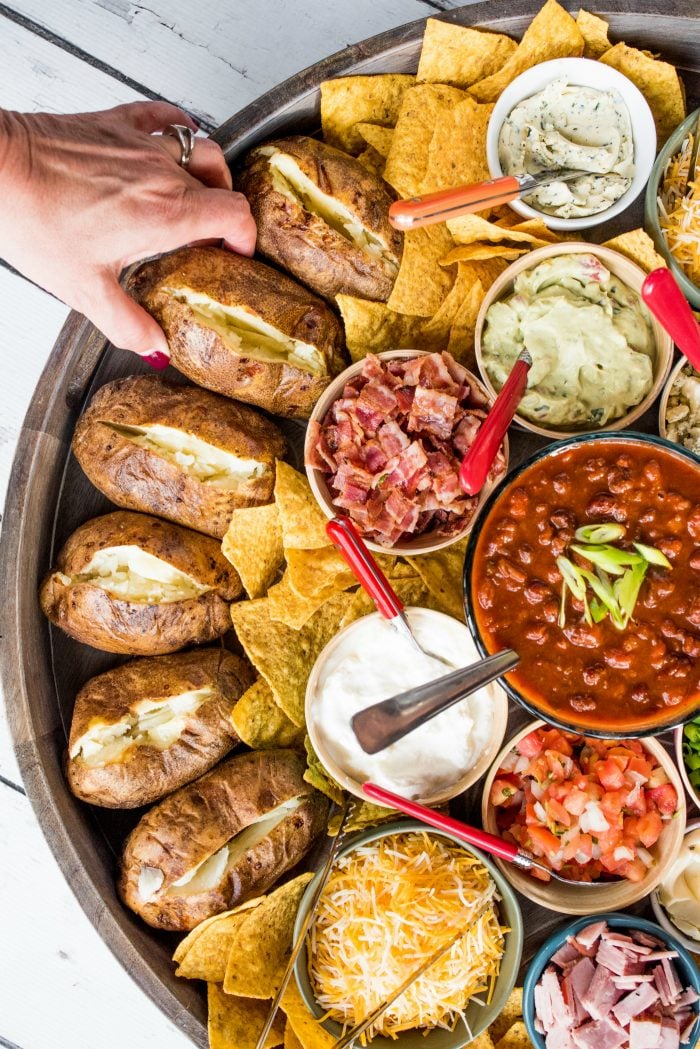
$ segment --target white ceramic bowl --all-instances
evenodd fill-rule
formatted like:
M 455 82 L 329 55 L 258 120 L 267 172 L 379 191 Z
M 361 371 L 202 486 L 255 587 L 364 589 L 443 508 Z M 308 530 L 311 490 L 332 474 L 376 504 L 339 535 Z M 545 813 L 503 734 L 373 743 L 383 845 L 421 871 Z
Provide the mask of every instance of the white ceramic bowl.
M 623 880 L 607 882 L 599 887 L 590 889 L 574 885 L 569 886 L 554 880 L 548 882 L 540 881 L 510 863 L 497 859 L 495 861 L 511 885 L 529 899 L 543 907 L 565 914 L 595 914 L 629 907 L 651 893 L 661 881 L 679 853 L 686 824 L 686 804 L 681 782 L 673 760 L 660 742 L 653 737 L 644 737 L 639 742 L 664 768 L 678 795 L 678 808 L 673 818 L 666 822 L 659 838 L 650 851 L 656 862 L 639 883 Z M 499 754 L 485 780 L 482 795 L 482 825 L 487 832 L 498 834 L 494 808 L 489 799 L 492 784 L 505 757 L 522 738 L 540 727 L 550 727 L 547 722 L 540 720 L 531 722 L 511 739 Z
M 674 731 L 674 743 L 676 762 L 680 776 L 688 796 L 695 805 L 700 809 L 700 795 L 691 784 L 683 755 L 683 733 L 684 725 L 682 724 L 676 727 Z
M 436 537 L 429 531 L 409 540 L 397 543 L 390 547 L 382 546 L 363 537 L 366 545 L 370 550 L 380 553 L 412 556 L 433 552 L 451 545 L 468 535 L 486 499 L 495 486 L 497 482 L 486 484 L 480 493 L 478 502 L 472 517 L 461 531 L 449 537 Z M 364 361 L 360 360 L 346 369 L 329 384 L 315 405 L 309 421 L 321 423 L 333 403 L 339 398 L 346 383 L 362 371 Z M 320 507 L 329 519 L 345 511 L 339 511 L 334 504 L 326 478 L 322 471 L 306 465 L 306 473 L 311 489 Z M 413 350 L 390 350 L 375 355 L 382 361 L 407 359 L 427 355 L 427 351 Z M 481 391 L 491 406 L 495 397 L 493 390 L 485 385 L 479 377 L 467 370 L 468 379 Z M 505 457 L 505 474 L 508 470 L 509 454 L 509 437 L 505 435 L 502 444 Z M 313 427 L 308 425 L 303 458 L 307 461 Z
M 328 659 L 340 646 L 345 645 L 362 624 L 366 627 L 367 621 L 381 619 L 378 612 L 350 624 L 338 633 L 321 652 L 308 679 L 305 703 L 305 719 L 310 740 L 323 765 L 341 786 L 359 798 L 366 799 L 362 791 L 362 784 L 337 763 L 329 753 L 324 736 L 318 727 L 314 711 L 318 690 Z M 493 682 L 482 689 L 491 700 L 493 715 L 491 730 L 488 743 L 474 764 L 448 788 L 434 794 L 418 798 L 423 805 L 434 805 L 444 802 L 463 792 L 485 774 L 502 743 L 506 729 L 508 713 L 508 701 L 505 691 L 497 682 Z M 408 608 L 407 612 L 411 620 L 417 616 L 433 618 L 443 631 L 462 631 L 465 651 L 465 665 L 479 661 L 479 655 L 468 628 L 458 620 L 437 611 L 420 608 Z M 440 755 L 435 755 L 436 762 L 440 761 Z
M 669 398 L 673 387 L 685 366 L 690 364 L 685 356 L 681 357 L 672 368 L 662 392 L 659 404 L 659 434 L 669 441 L 666 416 Z
M 657 887 L 650 896 L 651 905 L 655 916 L 660 926 L 667 932 L 675 936 L 686 949 L 696 954 L 700 954 L 700 939 L 692 939 L 686 934 L 680 931 L 670 918 L 660 901 Z M 695 819 L 686 825 L 684 837 L 691 832 L 700 829 L 700 819 Z
M 646 274 L 633 262 L 616 251 L 593 243 L 567 241 L 543 247 L 527 253 L 509 265 L 491 286 L 484 297 L 477 318 L 475 329 L 475 354 L 481 378 L 491 398 L 495 398 L 497 392 L 485 368 L 482 351 L 482 338 L 488 310 L 493 303 L 511 294 L 516 277 L 547 259 L 560 255 L 579 253 L 591 254 L 597 257 L 607 269 L 640 295 Z M 514 422 L 526 429 L 551 439 L 579 436 L 583 433 L 617 431 L 628 428 L 647 411 L 659 395 L 668 377 L 673 357 L 673 341 L 655 317 L 649 313 L 655 344 L 652 386 L 644 399 L 624 415 L 602 427 L 598 426 L 573 430 L 544 427 L 521 415 L 515 413 Z
M 629 79 L 616 70 L 600 62 L 581 58 L 562 58 L 541 63 L 528 69 L 514 80 L 503 92 L 496 103 L 488 125 L 486 146 L 488 167 L 492 178 L 503 174 L 498 155 L 498 141 L 502 124 L 517 104 L 542 90 L 554 80 L 564 77 L 572 84 L 614 92 L 621 97 L 629 112 L 633 138 L 635 173 L 629 189 L 611 206 L 598 214 L 576 218 L 561 218 L 539 211 L 519 200 L 511 202 L 510 207 L 525 218 L 541 218 L 551 229 L 571 231 L 585 229 L 607 221 L 624 211 L 644 190 L 655 160 L 656 148 L 656 131 L 651 111 L 643 95 Z

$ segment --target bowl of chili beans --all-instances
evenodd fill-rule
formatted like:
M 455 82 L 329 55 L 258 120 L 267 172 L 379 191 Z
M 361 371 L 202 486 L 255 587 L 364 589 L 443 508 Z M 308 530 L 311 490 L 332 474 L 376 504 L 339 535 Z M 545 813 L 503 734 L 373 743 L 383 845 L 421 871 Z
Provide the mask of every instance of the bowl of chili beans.
M 676 726 L 700 710 L 700 469 L 693 455 L 660 437 L 631 432 L 583 435 L 549 445 L 519 466 L 493 491 L 479 514 L 465 560 L 464 585 L 467 620 L 483 656 L 511 647 L 520 654 L 520 664 L 503 679 L 508 693 L 529 711 L 566 730 L 611 738 L 649 735 Z

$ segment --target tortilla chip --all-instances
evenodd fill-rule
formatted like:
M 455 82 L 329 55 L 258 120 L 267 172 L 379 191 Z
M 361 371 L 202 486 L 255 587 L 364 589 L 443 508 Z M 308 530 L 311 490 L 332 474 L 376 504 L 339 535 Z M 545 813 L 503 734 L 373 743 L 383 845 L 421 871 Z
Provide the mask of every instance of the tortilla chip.
M 306 683 L 318 655 L 339 629 L 350 608 L 352 600 L 349 594 L 339 593 L 325 603 L 300 630 L 294 630 L 281 622 L 271 619 L 269 603 L 266 599 L 239 602 L 231 605 L 231 618 L 238 638 L 247 656 L 271 688 L 276 701 L 290 720 L 297 726 L 303 726 Z
M 379 806 L 367 801 L 360 801 L 354 798 L 353 807 L 343 825 L 343 833 L 354 833 L 379 824 L 396 819 L 396 811 Z M 328 823 L 328 834 L 332 837 L 336 836 L 340 828 L 342 817 L 341 812 L 336 812 L 330 819 Z
M 464 298 L 454 318 L 451 328 L 448 350 L 456 360 L 473 372 L 476 370 L 475 343 L 475 331 L 478 314 L 485 295 L 485 290 L 481 281 L 477 281 Z
M 278 460 L 276 469 L 275 500 L 280 517 L 284 548 L 305 549 L 315 549 L 330 545 L 325 529 L 327 522 L 327 518 L 318 505 L 305 475 L 297 471 L 282 461 Z
M 605 242 L 603 246 L 616 251 L 625 256 L 648 272 L 660 267 L 666 267 L 667 263 L 662 256 L 657 253 L 653 241 L 643 229 L 638 228 L 624 233 Z
M 368 145 L 361 153 L 357 155 L 357 159 L 368 171 L 382 179 L 385 165 L 385 159 L 377 150 Z
M 462 580 L 464 560 L 468 538 L 464 538 L 453 545 L 428 554 L 419 555 L 409 559 L 442 610 L 465 623 Z
M 494 1042 L 498 1042 L 515 1022 L 522 1020 L 523 987 L 514 987 L 502 1010 L 488 1029 Z
M 444 266 L 463 261 L 480 261 L 485 259 L 498 258 L 508 261 L 512 261 L 528 251 L 532 249 L 528 246 L 518 247 L 500 244 L 482 243 L 475 243 L 457 246 L 440 263 Z
M 265 1023 L 271 1002 L 247 999 L 225 994 L 218 983 L 208 983 L 208 1029 L 210 1049 L 255 1049 L 259 1035 Z M 284 1016 L 278 1012 L 269 1034 L 264 1043 L 265 1049 L 271 1049 L 284 1043 Z
M 458 185 L 480 182 L 491 178 L 486 156 L 486 130 L 493 108 L 491 104 L 480 105 L 467 95 L 464 100 L 451 107 L 436 124 L 428 149 L 428 159 L 420 193 L 424 194 Z
M 287 1021 L 285 1026 L 284 1043 L 284 1049 L 305 1049 L 297 1037 L 288 1021 Z
M 440 266 L 440 261 L 455 245 L 446 225 L 442 223 L 406 232 L 404 236 L 404 248 L 398 275 L 387 305 L 389 309 L 400 313 L 430 317 L 434 315 L 449 292 L 453 282 L 453 275 Z
M 517 43 L 508 36 L 460 26 L 433 18 L 427 18 L 417 76 L 418 82 L 433 82 L 465 88 L 497 72 L 517 48 Z
M 422 579 L 417 574 L 411 577 L 391 578 L 392 586 L 401 601 L 405 606 L 428 607 L 437 607 L 430 593 Z M 362 617 L 377 612 L 373 600 L 360 588 L 351 598 L 344 617 L 340 624 L 341 628 Z
M 282 1008 L 287 1016 L 287 1020 L 303 1049 L 332 1049 L 337 1041 L 336 1037 L 327 1032 L 309 1011 L 300 993 L 296 982 L 291 980 L 282 998 Z
M 243 909 L 216 915 L 216 921 L 212 921 L 188 947 L 176 972 L 176 976 L 191 979 L 198 979 L 214 983 L 223 983 L 235 930 L 247 916 L 246 911 L 257 906 L 260 901 L 256 899 Z
M 576 23 L 584 39 L 584 46 L 583 57 L 591 59 L 599 59 L 611 46 L 608 36 L 608 23 L 603 19 L 582 9 L 578 12 Z
M 261 597 L 274 581 L 284 560 L 281 523 L 275 502 L 266 505 L 239 509 L 235 510 L 228 529 L 221 544 L 223 554 L 236 569 L 250 598 Z
M 531 220 L 507 227 L 491 222 L 476 214 L 469 214 L 447 220 L 446 224 L 454 241 L 459 245 L 471 245 L 484 242 L 493 243 L 512 242 L 516 244 L 526 244 L 532 247 L 539 247 L 552 242 L 556 238 L 540 220 Z M 449 256 L 444 258 L 444 264 L 448 264 Z M 534 221 L 535 225 L 529 223 Z
M 255 999 L 268 999 L 274 997 L 280 984 L 292 949 L 294 924 L 303 893 L 314 875 L 309 871 L 287 882 L 267 895 L 256 908 L 244 916 L 244 920 L 236 927 L 226 969 L 224 988 L 225 993 Z
M 542 62 L 557 58 L 583 55 L 584 39 L 572 16 L 554 0 L 548 0 L 530 24 L 518 46 L 499 71 L 471 86 L 470 91 L 480 102 L 494 102 L 505 88 L 518 76 L 527 69 Z
M 509 1027 L 505 1033 L 496 1043 L 496 1049 L 531 1049 L 532 1044 L 529 1038 L 525 1024 L 522 1020 L 518 1020 Z
M 335 593 L 357 585 L 357 579 L 338 550 L 333 545 L 322 549 L 310 550 L 299 550 L 291 549 L 287 551 L 287 570 L 285 574 L 290 588 L 301 598 L 310 598 L 327 599 Z
M 276 702 L 273 694 L 265 679 L 259 678 L 238 700 L 231 715 L 231 721 L 242 742 L 253 749 L 267 749 L 281 747 L 292 747 L 301 743 L 303 730 L 291 722 Z
M 437 352 L 447 349 L 449 338 L 449 324 L 438 326 L 432 324 L 433 319 L 394 312 L 384 303 L 361 299 L 346 295 L 337 295 L 336 300 L 342 316 L 345 329 L 346 346 L 353 362 L 360 360 L 369 353 L 378 353 L 391 349 L 422 349 Z
M 657 145 L 659 150 L 674 129 L 685 118 L 686 112 L 684 88 L 674 66 L 653 57 L 647 53 L 628 46 L 622 42 L 609 49 L 599 60 L 618 70 L 636 85 L 648 102 L 655 122 L 657 134 Z
M 489 1032 L 488 1028 L 473 1039 L 469 1044 L 470 1049 L 494 1049 L 492 1039 Z
M 338 805 L 342 805 L 345 799 L 345 795 L 343 789 L 330 774 L 320 760 L 314 749 L 309 736 L 305 735 L 304 744 L 307 756 L 307 766 L 303 778 L 308 783 Z
M 204 920 L 193 929 L 178 945 L 173 954 L 173 960 L 180 965 L 193 950 L 197 941 L 214 926 L 224 923 L 232 916 L 259 904 L 259 897 L 242 904 L 230 911 L 222 912 Z M 226 925 L 221 929 L 212 930 L 212 938 L 209 942 L 207 949 L 212 949 L 221 934 L 222 940 L 225 936 Z M 176 975 L 187 975 L 178 969 Z M 210 982 L 220 982 L 224 979 L 222 978 Z M 205 979 L 207 977 L 191 977 Z
M 367 123 L 363 123 L 356 124 L 356 128 L 366 143 L 371 147 L 385 159 L 388 157 L 395 130 L 391 127 L 384 127 L 377 124 Z
M 415 84 L 415 77 L 411 75 L 395 74 L 383 74 L 372 76 L 351 76 L 326 81 L 321 84 L 321 116 L 324 140 L 331 145 L 355 154 L 364 148 L 364 140 L 356 125 L 362 121 L 391 128 L 397 121 L 401 99 L 405 90 Z
M 328 599 L 324 594 L 319 597 L 301 597 L 290 585 L 289 571 L 286 571 L 280 582 L 271 588 L 267 594 L 271 619 L 285 624 L 295 630 L 299 630 L 324 603 Z
M 414 196 L 420 192 L 427 169 L 429 149 L 435 128 L 445 119 L 451 108 L 468 97 L 463 91 L 441 84 L 418 84 L 404 92 L 383 178 L 403 197 Z

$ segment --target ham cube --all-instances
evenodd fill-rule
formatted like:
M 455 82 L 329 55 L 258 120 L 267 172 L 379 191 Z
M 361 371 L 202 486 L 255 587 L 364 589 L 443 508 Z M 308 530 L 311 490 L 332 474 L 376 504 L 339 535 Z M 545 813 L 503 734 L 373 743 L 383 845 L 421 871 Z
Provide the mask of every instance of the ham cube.
M 680 1043 L 680 1033 L 678 1024 L 673 1020 L 667 1017 L 663 1017 L 661 1022 L 660 1033 L 660 1038 L 656 1049 L 679 1049 Z
M 583 999 L 595 975 L 595 967 L 590 958 L 583 956 L 569 968 L 564 977 L 562 986 L 564 997 L 569 1007 L 573 1011 L 576 1025 L 590 1018 L 589 1014 L 583 1003 Z
M 609 1014 L 611 1009 L 623 995 L 623 991 L 616 987 L 611 972 L 603 965 L 598 965 L 589 986 L 581 997 L 581 1003 L 593 1020 L 601 1019 Z
M 574 943 L 584 949 L 587 954 L 589 949 L 597 946 L 598 941 L 603 934 L 607 932 L 607 926 L 605 921 L 592 923 L 577 933 L 574 939 Z
M 699 1000 L 699 997 L 697 993 L 692 987 L 689 987 L 683 991 L 676 1004 L 680 1008 L 693 1004 Z
M 583 1025 L 572 1031 L 572 1037 L 577 1049 L 619 1049 L 628 1043 L 628 1033 L 613 1020 L 606 1017 Z
M 550 966 L 545 971 L 540 981 L 541 997 L 544 1008 L 537 1006 L 537 1010 L 547 1029 L 556 1026 L 570 1029 L 574 1024 L 574 1017 L 573 1010 L 569 1008 L 564 998 L 558 976 L 554 967 Z M 551 1023 L 547 1023 L 546 1016 L 551 1018 Z
M 667 983 L 669 988 L 669 993 L 671 1004 L 677 1001 L 683 991 L 683 989 L 674 966 L 667 956 L 662 959 L 662 965 Z M 676 952 L 672 952 L 670 957 L 677 956 Z
M 571 962 L 578 960 L 581 956 L 581 952 L 576 948 L 576 941 L 570 938 L 552 955 L 551 961 L 560 967 L 563 968 Z
M 656 1049 L 660 1042 L 661 1032 L 661 1020 L 656 1018 L 640 1019 L 633 1018 L 630 1023 L 629 1034 L 629 1049 Z
M 632 954 L 625 949 L 614 945 L 602 938 L 596 956 L 596 961 L 617 975 L 628 975 L 643 972 L 643 964 L 636 955 Z
M 547 1033 L 545 1040 L 546 1049 L 577 1049 L 576 1043 L 572 1040 L 572 1032 L 568 1029 L 556 1027 Z
M 615 1004 L 612 1011 L 617 1022 L 623 1026 L 627 1026 L 632 1019 L 640 1015 L 658 1001 L 659 996 L 653 984 L 643 983 L 634 991 L 624 997 Z

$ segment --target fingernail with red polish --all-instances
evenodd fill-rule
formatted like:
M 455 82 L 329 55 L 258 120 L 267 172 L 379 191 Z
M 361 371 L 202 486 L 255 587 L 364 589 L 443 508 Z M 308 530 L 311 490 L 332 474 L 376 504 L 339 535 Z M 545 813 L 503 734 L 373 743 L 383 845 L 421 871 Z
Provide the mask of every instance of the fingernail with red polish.
M 166 354 L 160 351 L 155 351 L 149 355 L 144 355 L 142 359 L 146 361 L 150 366 L 157 370 L 162 370 L 168 367 L 170 359 Z

